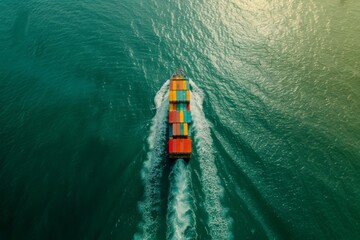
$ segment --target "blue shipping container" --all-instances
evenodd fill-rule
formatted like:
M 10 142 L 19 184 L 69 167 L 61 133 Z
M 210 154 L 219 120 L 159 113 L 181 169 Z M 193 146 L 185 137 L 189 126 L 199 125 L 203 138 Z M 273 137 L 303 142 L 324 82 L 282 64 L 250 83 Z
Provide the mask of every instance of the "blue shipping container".
M 183 135 L 184 135 L 184 126 L 183 122 L 180 126 L 180 134 Z
M 169 123 L 169 137 L 172 137 L 173 136 L 172 129 L 173 128 L 171 123 L 170 125 Z

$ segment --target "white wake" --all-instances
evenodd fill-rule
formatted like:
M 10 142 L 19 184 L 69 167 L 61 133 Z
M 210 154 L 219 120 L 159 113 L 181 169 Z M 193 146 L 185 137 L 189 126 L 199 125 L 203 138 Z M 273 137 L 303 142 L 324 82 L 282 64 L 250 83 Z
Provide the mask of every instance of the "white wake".
M 204 94 L 200 88 L 190 79 L 190 83 L 192 87 L 191 100 L 191 109 L 193 121 L 193 126 L 195 129 L 195 140 L 201 172 L 201 182 L 205 197 L 204 207 L 207 212 L 209 217 L 208 224 L 212 239 L 233 239 L 232 228 L 233 219 L 227 215 L 227 209 L 222 206 L 221 200 L 224 195 L 224 190 L 222 186 L 217 172 L 217 168 L 215 164 L 215 154 L 213 150 L 213 143 L 210 130 L 210 125 L 207 120 L 203 111 L 203 107 L 202 106 L 204 98 Z
M 191 179 L 191 175 L 188 168 L 186 164 L 182 159 L 178 159 L 175 164 L 171 172 L 169 177 L 170 183 L 170 189 L 168 205 L 167 222 L 167 239 L 196 239 L 196 227 L 195 214 L 193 210 L 194 206 L 194 199 L 192 194 Z
M 163 172 L 163 163 L 162 161 L 165 148 L 166 138 L 165 140 L 166 134 L 167 112 L 169 105 L 167 100 L 168 96 L 169 80 L 167 80 L 155 96 L 154 101 L 157 109 L 156 114 L 153 119 L 148 140 L 149 148 L 146 160 L 141 171 L 141 175 L 144 187 L 144 196 L 143 201 L 138 204 L 139 209 L 142 216 L 142 220 L 138 226 L 139 231 L 134 235 L 134 239 L 156 239 L 155 235 L 159 225 L 160 207 L 160 182 Z

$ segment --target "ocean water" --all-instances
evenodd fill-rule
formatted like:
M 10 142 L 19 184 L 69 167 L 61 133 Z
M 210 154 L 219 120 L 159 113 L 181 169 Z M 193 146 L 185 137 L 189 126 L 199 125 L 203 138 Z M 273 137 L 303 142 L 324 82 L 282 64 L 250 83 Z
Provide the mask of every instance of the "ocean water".
M 1 0 L 0 8 L 0 239 L 266 239 L 360 239 L 360 2 L 356 0 L 254 1 L 235 0 L 183 1 L 150 0 L 98 1 L 19 1 Z M 188 164 L 183 161 L 169 162 L 166 158 L 166 121 L 168 79 L 179 63 L 191 79 L 193 124 L 191 130 L 193 138 L 193 156 Z

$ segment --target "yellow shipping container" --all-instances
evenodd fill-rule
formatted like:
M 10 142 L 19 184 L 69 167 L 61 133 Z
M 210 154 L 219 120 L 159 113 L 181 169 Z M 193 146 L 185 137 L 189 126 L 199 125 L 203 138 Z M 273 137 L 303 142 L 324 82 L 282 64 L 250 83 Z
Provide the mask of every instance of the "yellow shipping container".
M 186 101 L 190 101 L 190 90 L 187 90 L 186 93 Z
M 170 91 L 169 98 L 170 101 L 176 101 L 176 91 Z
M 188 124 L 186 123 L 184 123 L 184 135 L 187 136 L 188 134 Z
M 184 121 L 184 112 L 182 111 L 180 111 L 180 122 L 183 123 Z
M 181 89 L 186 90 L 187 90 L 186 87 L 186 81 L 182 81 L 182 84 L 183 88 Z

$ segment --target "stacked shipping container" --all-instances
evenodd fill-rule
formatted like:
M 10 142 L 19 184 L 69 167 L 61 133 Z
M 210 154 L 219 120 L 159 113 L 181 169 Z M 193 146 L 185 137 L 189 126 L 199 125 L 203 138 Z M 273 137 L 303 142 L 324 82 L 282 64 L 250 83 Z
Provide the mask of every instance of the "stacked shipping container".
M 192 149 L 192 143 L 191 139 L 189 135 L 189 125 L 192 121 L 190 107 L 190 96 L 189 79 L 181 74 L 175 74 L 170 81 L 169 106 L 169 158 L 183 158 L 188 159 L 191 157 Z

